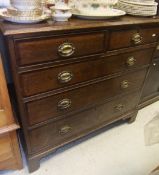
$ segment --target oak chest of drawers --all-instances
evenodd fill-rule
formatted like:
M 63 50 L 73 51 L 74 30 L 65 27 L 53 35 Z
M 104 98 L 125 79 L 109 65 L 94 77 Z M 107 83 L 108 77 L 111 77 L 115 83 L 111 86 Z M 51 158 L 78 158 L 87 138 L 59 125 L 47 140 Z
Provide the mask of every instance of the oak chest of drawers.
M 117 120 L 126 119 L 133 121 L 137 115 L 140 98 L 143 87 L 157 45 L 159 34 L 159 28 L 157 25 L 159 19 L 151 18 L 142 18 L 124 17 L 119 19 L 111 21 L 86 21 L 74 19 L 67 23 L 48 24 L 44 23 L 33 25 L 16 25 L 8 23 L 1 23 L 0 26 L 6 49 L 7 55 L 4 59 L 8 68 L 11 68 L 10 75 L 15 89 L 19 113 L 19 117 L 23 130 L 24 145 L 26 152 L 30 172 L 34 171 L 40 167 L 40 159 L 65 144 L 82 137 Z
M 8 88 L 7 87 L 6 82 L 3 65 L 1 55 L 0 53 L 0 171 L 5 170 L 18 170 L 22 169 L 22 165 L 21 154 L 18 141 L 17 132 L 16 132 L 19 127 L 19 126 L 13 115 L 14 115 L 12 109 L 8 92 Z

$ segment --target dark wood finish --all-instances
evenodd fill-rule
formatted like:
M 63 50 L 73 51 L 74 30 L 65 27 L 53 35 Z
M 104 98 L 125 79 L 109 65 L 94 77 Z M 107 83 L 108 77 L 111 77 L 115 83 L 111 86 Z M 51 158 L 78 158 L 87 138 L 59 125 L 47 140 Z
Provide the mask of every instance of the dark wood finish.
M 150 104 L 159 100 L 159 44 L 157 44 L 157 45 L 154 52 L 153 57 L 153 59 L 151 65 L 149 69 L 149 72 L 144 86 L 140 102 L 139 108 L 142 108 Z
M 4 44 L 8 50 L 9 55 L 7 59 L 11 67 L 11 74 L 15 88 L 20 116 L 19 117 L 23 129 L 24 139 L 24 144 L 30 172 L 34 171 L 40 167 L 40 159 L 64 145 L 83 136 L 118 120 L 124 119 L 129 119 L 130 122 L 134 121 L 138 111 L 138 105 L 147 74 L 152 61 L 152 57 L 157 46 L 159 30 L 158 23 L 159 17 L 147 18 L 138 18 L 125 16 L 121 18 L 105 21 L 71 19 L 68 23 L 49 23 L 45 22 L 31 25 L 17 25 L 6 22 L 0 23 L 0 28 L 6 43 Z
M 108 121 L 113 120 L 113 118 L 118 119 L 115 117 L 119 117 L 126 112 L 135 108 L 137 103 L 139 99 L 139 94 L 137 93 L 133 93 L 126 96 L 120 97 L 122 98 L 115 99 L 107 103 L 87 111 L 80 113 L 75 116 L 74 115 L 59 121 L 51 123 L 42 127 L 40 127 L 31 131 L 30 130 L 32 152 L 37 152 L 41 150 L 51 146 L 55 147 L 67 141 L 72 140 L 80 135 L 89 131 L 93 128 L 93 129 Z M 108 115 L 105 114 L 110 114 Z
M 159 58 L 159 45 L 158 43 L 154 53 L 154 59 L 157 58 L 155 59 Z
M 156 42 L 158 38 L 159 34 L 159 29 L 157 28 L 150 28 L 146 29 L 136 28 L 137 29 L 125 30 L 115 31 L 111 32 L 110 39 L 109 51 L 110 50 L 119 49 L 125 47 L 129 47 L 137 45 L 145 44 L 147 43 Z M 140 37 L 141 41 L 138 41 L 136 44 L 133 38 L 137 33 Z
M 128 120 L 132 118 L 135 118 L 138 112 L 137 110 L 132 110 L 134 111 L 131 111 L 121 115 L 121 116 L 112 120 L 107 121 L 106 123 L 102 123 L 101 125 L 96 126 L 96 128 L 92 128 L 92 130 L 88 130 L 86 135 L 86 133 L 84 133 L 82 134 L 72 140 L 66 142 L 60 145 L 60 147 L 61 147 L 75 140 L 77 140 L 84 137 L 93 132 L 98 131 L 106 126 L 115 122 L 119 120 Z M 37 170 L 39 167 L 40 169 L 40 159 L 41 159 L 46 156 L 50 154 L 50 153 L 54 153 L 59 147 L 59 145 L 56 147 L 51 147 L 46 149 L 48 150 L 42 151 L 41 150 L 41 154 L 36 153 L 38 154 L 38 157 L 34 156 L 31 156 L 28 158 L 29 172 L 33 172 Z
M 89 58 L 89 61 L 79 62 L 61 66 L 56 67 L 52 67 L 45 69 L 24 73 L 20 76 L 22 87 L 23 95 L 26 96 L 35 95 L 36 93 L 40 93 L 50 91 L 59 88 L 65 87 L 73 84 L 91 80 L 96 78 L 110 75 L 140 67 L 146 65 L 150 63 L 154 48 L 150 48 L 145 51 L 144 49 L 139 51 L 135 51 L 123 54 L 111 56 L 109 57 L 103 56 L 101 57 Z M 72 75 L 72 76 L 68 82 L 61 82 L 58 78 L 60 74 L 66 72 Z M 127 62 L 133 57 L 135 59 L 133 64 L 132 65 Z
M 153 103 L 158 101 L 159 99 L 159 95 L 157 95 L 155 96 L 150 98 L 145 101 L 140 101 L 140 104 L 138 105 L 138 109 L 141 109 Z
M 24 24 L 20 24 L 18 25 L 13 23 L 5 22 L 0 24 L 1 31 L 2 31 L 5 36 L 23 37 L 24 35 L 27 36 L 39 36 L 39 33 L 47 35 L 50 33 L 61 33 L 61 32 L 66 34 L 71 31 L 72 32 L 79 31 L 89 31 L 105 29 L 114 29 L 119 28 L 123 29 L 127 27 L 131 28 L 132 27 L 139 25 L 148 27 L 149 26 L 153 26 L 157 27 L 156 25 L 159 21 L 159 16 L 146 18 L 144 17 L 140 17 L 138 18 L 130 16 L 125 16 L 121 18 L 119 18 L 116 20 L 110 20 L 104 21 L 106 20 L 86 20 L 76 19 L 74 18 L 69 21 L 66 23 L 53 23 L 45 22 L 37 24 L 29 24 L 31 25 Z
M 66 115 L 66 111 L 68 113 L 72 111 L 78 110 L 89 107 L 95 104 L 112 97 L 126 92 L 135 89 L 140 89 L 143 83 L 144 78 L 146 71 L 145 69 L 139 71 L 115 78 L 97 83 L 92 85 L 92 84 L 88 85 L 88 86 L 72 90 L 53 96 L 48 97 L 37 101 L 29 102 L 27 105 L 28 116 L 27 117 L 30 126 L 31 125 L 36 124 L 36 123 L 41 122 L 54 117 L 55 118 L 62 115 Z M 71 101 L 71 105 L 67 108 L 66 109 L 62 109 L 58 108 L 58 104 L 64 99 L 68 99 Z M 125 89 L 121 87 L 124 80 L 128 81 L 129 87 L 125 88 Z M 80 98 L 82 93 L 83 98 Z
M 142 94 L 141 100 L 141 104 L 144 103 L 146 104 L 144 105 L 147 105 L 153 102 L 155 102 L 151 99 L 156 99 L 157 96 L 159 96 L 159 59 L 157 60 L 153 60 L 152 64 L 150 68 L 148 76 L 146 80 Z M 149 101 L 149 103 L 146 103 L 146 101 Z
M 15 44 L 17 55 L 17 59 L 18 65 L 22 66 L 24 65 L 37 63 L 49 61 L 53 61 L 59 59 L 65 59 L 67 58 L 80 56 L 93 54 L 103 52 L 104 50 L 105 44 L 104 42 L 105 38 L 105 34 L 101 32 L 102 33 L 92 33 L 80 35 L 67 35 L 55 37 L 38 38 L 32 39 L 34 38 L 22 40 L 17 40 L 16 39 Z M 73 46 L 75 50 L 74 51 L 71 55 L 67 57 L 63 57 L 59 54 L 58 50 L 60 46 L 65 43 L 71 43 Z
M 15 121 L 12 110 L 9 97 L 3 68 L 2 60 L 0 54 L 0 170 L 15 169 L 22 169 L 22 163 L 19 145 L 17 137 L 16 131 L 19 127 L 19 126 Z

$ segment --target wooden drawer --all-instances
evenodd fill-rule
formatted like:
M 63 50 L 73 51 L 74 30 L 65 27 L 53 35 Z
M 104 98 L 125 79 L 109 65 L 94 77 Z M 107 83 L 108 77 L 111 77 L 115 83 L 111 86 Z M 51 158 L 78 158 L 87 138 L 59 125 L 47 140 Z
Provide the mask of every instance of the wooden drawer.
M 109 50 L 113 50 L 123 48 L 134 46 L 150 43 L 155 42 L 158 40 L 159 32 L 159 28 L 149 28 L 145 29 L 141 29 L 137 30 L 133 29 L 127 30 L 115 31 L 111 32 L 110 38 L 109 49 Z
M 135 93 L 122 97 L 119 98 L 97 107 L 92 109 L 64 119 L 56 122 L 51 123 L 45 126 L 30 131 L 30 140 L 32 151 L 33 152 L 37 152 L 42 149 L 49 146 L 54 147 L 58 146 L 62 144 L 67 143 L 72 140 L 76 139 L 81 136 L 99 127 L 104 126 L 106 123 L 119 118 L 120 116 L 121 115 L 135 108 L 138 102 L 139 98 L 139 94 L 138 93 Z
M 82 56 L 94 54 L 99 53 L 104 51 L 105 43 L 105 33 L 92 33 L 88 34 L 81 34 L 52 37 L 45 37 L 28 39 L 20 40 L 16 40 L 15 43 L 17 58 L 18 65 L 22 66 L 32 64 L 43 62 L 52 61 L 63 59 L 68 59 L 66 58 L 73 57 Z
M 55 95 L 38 100 L 30 102 L 29 101 L 26 105 L 28 115 L 27 117 L 29 125 L 32 125 L 46 120 L 51 118 L 55 118 L 61 115 L 66 115 L 66 113 L 73 111 L 78 110 L 92 106 L 94 103 L 98 103 L 102 101 L 103 100 L 110 98 L 121 93 L 124 93 L 131 90 L 135 88 L 140 88 L 143 83 L 146 71 L 148 70 L 144 69 L 136 72 L 127 74 L 120 77 L 115 78 L 99 82 L 95 84 L 91 84 L 87 86 L 68 91 Z
M 20 155 L 18 142 L 17 138 L 16 131 L 11 131 L 13 132 L 8 132 L 4 134 L 0 134 L 0 170 L 17 169 L 22 169 L 22 164 Z
M 7 160 L 9 159 L 13 159 L 14 157 L 12 150 L 11 143 L 12 145 L 9 134 L 7 133 L 8 134 L 0 135 L 0 163 L 2 163 L 2 162 Z
M 21 74 L 20 78 L 23 96 L 28 96 L 52 90 L 70 85 L 77 83 L 84 82 L 82 81 L 87 81 L 100 77 L 105 76 L 116 73 L 135 68 L 135 67 L 139 66 L 143 66 L 149 64 L 150 61 L 153 53 L 154 48 L 150 48 L 150 49 L 131 52 L 123 54 L 107 57 L 98 58 L 94 58 L 91 60 L 83 62 L 77 63 L 72 63 L 72 64 L 55 67 L 42 70 L 35 71 L 27 73 Z

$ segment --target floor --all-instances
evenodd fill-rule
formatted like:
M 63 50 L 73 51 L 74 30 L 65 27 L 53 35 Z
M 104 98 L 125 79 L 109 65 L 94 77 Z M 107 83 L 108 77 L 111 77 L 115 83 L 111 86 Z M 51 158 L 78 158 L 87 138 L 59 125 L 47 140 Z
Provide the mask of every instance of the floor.
M 138 114 L 136 122 L 132 124 L 128 124 L 125 122 L 121 123 L 121 122 L 112 125 L 79 141 L 75 142 L 60 149 L 55 153 L 49 156 L 41 161 L 41 168 L 37 171 L 31 174 L 34 175 L 148 175 L 153 169 L 159 165 L 159 143 L 151 146 L 145 146 L 144 137 L 144 126 L 157 114 L 159 114 L 159 102 L 157 102 L 141 110 Z M 0 174 L 5 175 L 27 175 L 28 171 L 25 163 L 23 170 L 19 171 L 1 171 Z

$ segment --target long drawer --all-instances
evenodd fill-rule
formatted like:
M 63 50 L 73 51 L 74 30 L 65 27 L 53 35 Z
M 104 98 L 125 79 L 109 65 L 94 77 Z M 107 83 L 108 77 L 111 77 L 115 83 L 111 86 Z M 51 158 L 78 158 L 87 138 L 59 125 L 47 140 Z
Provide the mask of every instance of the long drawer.
M 17 63 L 20 67 L 21 66 L 39 63 L 43 62 L 52 61 L 63 59 L 67 59 L 71 57 L 83 56 L 103 52 L 105 47 L 105 38 L 106 33 L 102 32 L 95 33 L 84 34 L 68 35 L 60 36 L 35 38 L 19 40 L 16 40 L 15 43 L 17 58 Z
M 64 119 L 60 120 L 30 131 L 30 138 L 31 148 L 32 148 L 31 152 L 37 152 L 49 146 L 54 147 L 59 146 L 57 145 L 63 144 L 77 138 L 78 137 L 91 131 L 98 127 L 102 126 L 108 122 L 118 119 L 121 115 L 129 111 L 133 110 L 136 106 L 138 102 L 139 98 L 139 93 L 133 93 L 126 96 L 124 96 L 97 107 L 87 111 L 80 113 L 77 114 Z
M 130 70 L 137 67 L 142 66 L 149 64 L 150 61 L 153 53 L 154 48 L 152 48 L 145 50 L 135 51 L 118 55 L 114 55 L 114 56 L 94 58 L 91 60 L 78 63 L 74 63 L 67 65 L 50 68 L 21 74 L 20 77 L 20 81 L 22 85 L 22 90 L 23 96 L 27 96 L 34 95 L 40 93 L 45 92 L 77 83 L 78 83 L 91 80 L 95 78 L 96 78 L 109 75 L 127 70 Z
M 110 50 L 112 50 L 124 48 L 139 45 L 146 44 L 150 43 L 155 42 L 158 40 L 159 34 L 159 28 L 149 28 L 145 29 L 132 29 L 116 31 L 112 31 L 110 35 L 109 51 Z
M 56 118 L 59 116 L 64 115 L 69 112 L 79 110 L 83 108 L 86 108 L 93 105 L 94 103 L 98 103 L 104 100 L 112 97 L 116 95 L 124 93 L 137 88 L 139 89 L 142 85 L 144 80 L 145 75 L 147 71 L 148 70 L 144 69 L 142 70 L 115 78 L 103 81 L 83 87 L 77 88 L 73 90 L 71 90 L 55 95 L 27 103 L 26 105 L 27 117 L 29 125 L 32 125 L 46 120 L 52 118 Z

